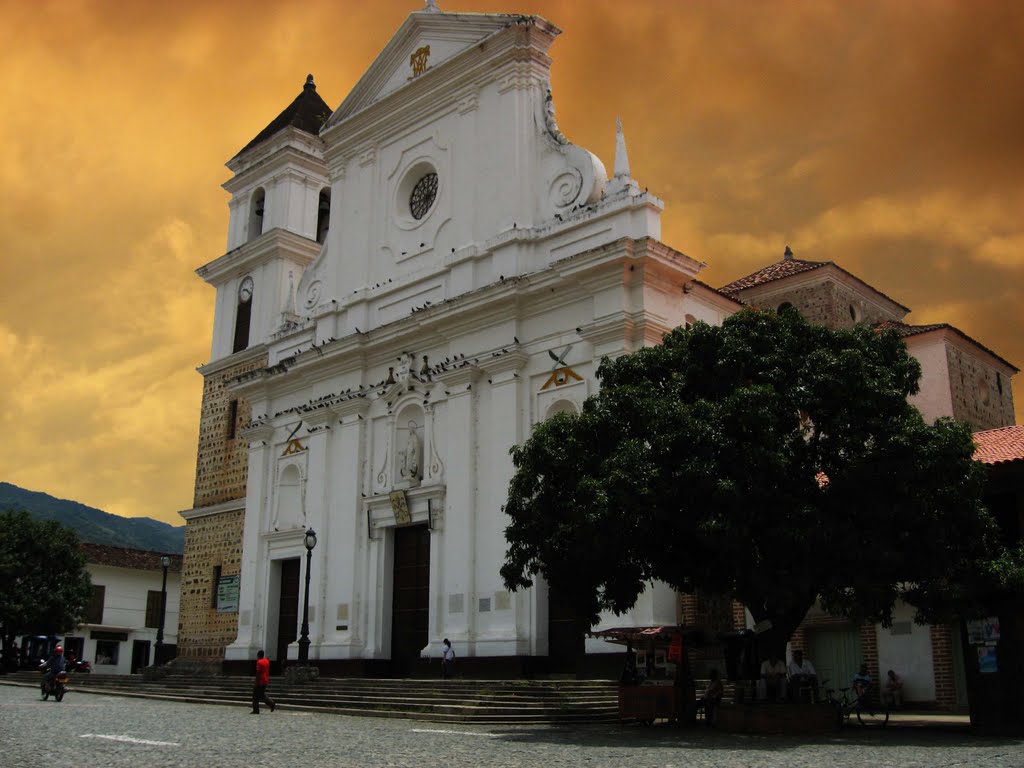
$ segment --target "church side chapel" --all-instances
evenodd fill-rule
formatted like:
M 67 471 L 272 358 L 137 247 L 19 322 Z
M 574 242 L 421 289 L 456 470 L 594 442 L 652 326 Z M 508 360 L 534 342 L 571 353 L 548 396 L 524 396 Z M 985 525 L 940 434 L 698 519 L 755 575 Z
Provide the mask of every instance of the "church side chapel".
M 660 241 L 663 202 L 633 179 L 620 123 L 613 169 L 559 131 L 550 84 L 550 48 L 561 30 L 538 16 L 448 13 L 429 2 L 409 17 L 336 110 L 321 100 L 311 74 L 294 101 L 228 163 L 229 220 L 226 252 L 197 271 L 216 292 L 211 360 L 200 369 L 204 383 L 194 507 L 182 513 L 187 526 L 178 653 L 186 659 L 246 668 L 260 648 L 276 663 L 307 656 L 328 673 L 414 675 L 449 637 L 462 663 L 487 663 L 509 675 L 572 667 L 580 649 L 571 610 L 541 583 L 518 594 L 505 591 L 498 571 L 505 554 L 503 502 L 513 470 L 508 450 L 554 413 L 577 410 L 596 389 L 599 360 L 659 343 L 666 331 L 699 321 L 717 324 L 746 304 L 771 308 L 790 303 L 818 323 L 897 323 L 926 370 L 919 406 L 928 418 L 951 414 L 984 429 L 1013 424 L 1010 379 L 1017 369 L 951 326 L 906 326 L 907 308 L 831 263 L 797 260 L 788 249 L 783 260 L 717 290 L 696 279 L 704 264 Z M 628 616 L 607 616 L 603 626 L 675 624 L 689 609 L 666 585 L 653 584 Z M 301 647 L 303 588 L 309 582 L 308 646 Z M 588 653 L 613 652 L 614 646 L 589 638 Z

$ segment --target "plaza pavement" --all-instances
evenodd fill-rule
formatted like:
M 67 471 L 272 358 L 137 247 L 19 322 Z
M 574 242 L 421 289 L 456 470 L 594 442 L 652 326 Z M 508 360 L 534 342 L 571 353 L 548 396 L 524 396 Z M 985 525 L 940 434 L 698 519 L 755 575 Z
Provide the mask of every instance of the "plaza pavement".
M 567 727 L 446 726 L 399 719 L 363 718 L 284 710 L 252 716 L 246 707 L 220 707 L 69 692 L 64 702 L 42 702 L 33 688 L 0 686 L 0 764 L 5 768 L 69 767 L 74 768 L 249 768 L 299 766 L 306 768 L 365 766 L 369 768 L 453 768 L 603 766 L 705 768 L 819 768 L 874 767 L 915 768 L 1024 768 L 1024 739 L 977 736 L 965 728 L 905 727 L 866 729 L 852 726 L 824 737 L 742 736 L 702 728 L 634 727 L 615 724 Z

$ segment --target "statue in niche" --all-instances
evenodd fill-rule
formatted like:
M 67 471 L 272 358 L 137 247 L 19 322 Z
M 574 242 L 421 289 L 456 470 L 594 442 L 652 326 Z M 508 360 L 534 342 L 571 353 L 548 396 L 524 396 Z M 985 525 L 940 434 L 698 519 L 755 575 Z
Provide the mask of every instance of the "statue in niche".
M 400 473 L 403 479 L 411 481 L 418 481 L 420 478 L 421 466 L 421 455 L 419 439 L 417 431 L 417 425 L 415 421 L 410 420 L 408 423 L 408 434 L 404 451 Z

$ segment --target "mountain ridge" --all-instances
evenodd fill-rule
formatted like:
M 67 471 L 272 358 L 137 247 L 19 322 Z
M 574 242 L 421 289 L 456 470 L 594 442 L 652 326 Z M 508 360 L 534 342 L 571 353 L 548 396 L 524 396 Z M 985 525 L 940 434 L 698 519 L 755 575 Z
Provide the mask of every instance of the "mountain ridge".
M 149 518 L 126 518 L 103 511 L 72 500 L 61 499 L 39 491 L 31 491 L 0 480 L 0 510 L 12 509 L 26 511 L 34 518 L 42 520 L 55 520 L 75 530 L 83 541 L 127 548 L 154 551 L 170 554 L 182 554 L 184 547 L 184 526 L 174 526 Z

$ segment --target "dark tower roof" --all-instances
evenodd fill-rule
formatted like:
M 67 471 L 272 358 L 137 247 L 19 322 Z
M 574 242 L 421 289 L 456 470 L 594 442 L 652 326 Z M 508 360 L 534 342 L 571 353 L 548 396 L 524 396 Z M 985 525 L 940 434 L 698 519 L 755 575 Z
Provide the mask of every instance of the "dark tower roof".
M 318 135 L 320 129 L 330 116 L 333 111 L 316 91 L 313 75 L 309 74 L 301 92 L 280 114 L 236 154 L 236 157 L 266 140 L 287 127 L 297 128 L 313 135 Z

